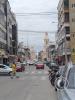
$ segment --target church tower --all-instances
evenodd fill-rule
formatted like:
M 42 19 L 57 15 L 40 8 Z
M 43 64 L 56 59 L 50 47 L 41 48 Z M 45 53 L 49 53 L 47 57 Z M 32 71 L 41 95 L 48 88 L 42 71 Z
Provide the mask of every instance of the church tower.
M 45 34 L 44 41 L 44 49 L 46 52 L 47 47 L 49 43 L 49 39 L 47 31 Z

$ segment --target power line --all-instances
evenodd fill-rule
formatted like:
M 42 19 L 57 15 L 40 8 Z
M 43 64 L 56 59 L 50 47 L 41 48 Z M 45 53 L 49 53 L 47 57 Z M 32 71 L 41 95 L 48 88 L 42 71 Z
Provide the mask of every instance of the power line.
M 14 13 L 18 16 L 22 16 L 29 15 L 55 15 L 53 14 L 57 15 L 57 13 L 55 12 L 47 12 L 43 13 Z
M 57 15 L 59 13 L 53 12 L 40 12 L 36 13 L 14 13 L 18 16 L 25 16 L 38 15 Z M 5 15 L 5 13 L 1 13 L 0 11 L 0 15 Z M 10 15 L 10 13 L 7 13 L 7 15 Z
M 40 31 L 30 30 L 18 30 L 18 32 L 28 32 L 39 33 L 46 33 L 44 32 L 51 33 L 56 33 L 58 31 L 46 31 L 48 30 L 44 31 Z

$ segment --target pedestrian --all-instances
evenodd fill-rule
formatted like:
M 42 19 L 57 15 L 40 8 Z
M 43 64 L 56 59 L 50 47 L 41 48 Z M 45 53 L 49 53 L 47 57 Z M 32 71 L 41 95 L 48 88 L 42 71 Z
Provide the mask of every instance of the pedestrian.
M 15 75 L 16 77 L 16 64 L 13 62 L 12 66 L 11 64 L 12 69 L 12 73 L 11 77 L 12 79 Z

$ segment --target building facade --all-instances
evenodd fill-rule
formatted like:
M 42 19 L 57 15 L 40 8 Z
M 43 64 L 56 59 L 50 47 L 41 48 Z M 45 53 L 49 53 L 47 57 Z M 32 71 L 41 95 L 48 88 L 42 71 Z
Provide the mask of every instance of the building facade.
M 16 42 L 15 44 L 16 46 L 17 47 L 17 43 L 18 42 L 17 39 L 17 24 L 16 19 L 13 13 L 12 13 L 10 5 L 8 0 L 0 0 L 0 62 L 2 63 L 6 63 L 7 61 L 8 55 L 15 54 L 16 54 L 18 53 L 14 53 L 13 51 L 13 36 L 14 34 L 16 38 L 14 38 L 14 39 Z M 15 24 L 16 28 L 13 28 L 13 24 L 14 26 Z M 17 49 L 17 48 L 16 47 L 16 50 L 15 52 L 17 51 Z M 14 33 L 13 31 L 14 29 Z
M 30 49 L 30 54 L 31 58 L 30 56 L 31 60 L 35 60 L 36 58 L 36 53 L 34 49 L 34 47 L 33 45 Z
M 67 61 L 68 63 L 71 59 L 72 60 L 74 64 L 75 62 L 75 0 L 60 0 L 58 6 L 58 31 L 56 35 L 57 38 L 56 41 L 58 45 L 58 55 L 61 56 L 63 63 L 65 63 L 66 59 L 66 54 L 67 56 Z
M 30 49 L 28 46 L 24 46 L 24 43 L 22 42 L 20 42 L 18 46 L 18 58 L 19 60 L 17 61 L 21 61 L 21 62 L 29 60 L 31 58 Z
M 15 15 L 11 10 L 11 8 L 9 2 L 7 0 L 7 16 L 6 21 L 7 19 L 6 23 L 7 27 L 7 50 L 10 55 L 16 55 L 17 54 L 16 50 L 17 52 L 17 47 L 18 43 L 17 45 L 18 41 L 17 37 L 18 39 L 17 32 L 17 24 Z
M 2 0 L 0 0 L 0 61 L 2 64 L 3 60 L 4 55 L 5 56 L 6 42 L 6 18 L 4 13 L 5 13 L 4 5 L 4 1 Z
M 71 43 L 70 41 L 71 51 L 71 59 L 74 65 L 75 63 L 75 0 L 69 0 L 69 9 L 70 15 L 69 13 L 70 19 L 69 18 L 70 22 L 70 35 Z
M 54 61 L 55 59 L 56 54 L 56 50 L 55 46 L 56 48 L 56 43 L 54 42 L 49 42 L 49 44 L 47 48 L 48 55 L 49 61 Z
M 69 0 L 60 0 L 58 6 L 58 31 L 56 35 L 57 39 L 56 38 L 56 42 L 58 45 L 58 56 L 60 56 L 63 62 L 64 64 L 65 62 L 65 53 L 66 53 L 68 61 L 70 60 L 71 56 L 70 42 L 70 18 L 69 14 L 70 16 L 69 7 Z

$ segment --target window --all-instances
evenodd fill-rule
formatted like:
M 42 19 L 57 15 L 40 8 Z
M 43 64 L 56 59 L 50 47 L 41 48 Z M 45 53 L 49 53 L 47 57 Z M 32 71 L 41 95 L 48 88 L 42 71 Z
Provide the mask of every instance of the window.
M 75 4 L 72 4 L 72 8 L 75 8 Z
M 0 65 L 0 68 L 4 68 L 4 66 L 2 65 Z
M 65 8 L 69 8 L 69 0 L 64 0 L 64 6 Z
M 70 34 L 70 27 L 65 27 L 66 34 Z
M 5 23 L 4 20 L 5 22 L 5 17 L 3 12 L 0 10 L 0 24 L 4 27 L 5 27 Z
M 69 13 L 65 13 L 65 18 L 64 16 L 65 19 L 64 20 L 65 22 L 69 22 Z
M 75 22 L 75 18 L 72 18 L 72 22 Z
M 66 37 L 66 40 L 69 41 L 70 41 L 70 37 Z

